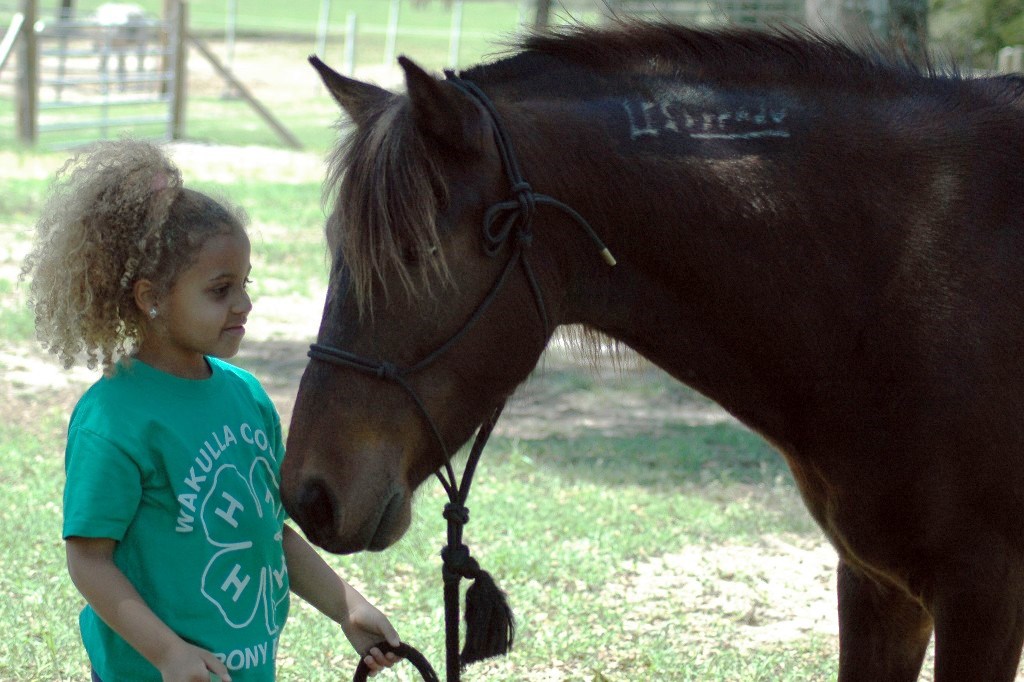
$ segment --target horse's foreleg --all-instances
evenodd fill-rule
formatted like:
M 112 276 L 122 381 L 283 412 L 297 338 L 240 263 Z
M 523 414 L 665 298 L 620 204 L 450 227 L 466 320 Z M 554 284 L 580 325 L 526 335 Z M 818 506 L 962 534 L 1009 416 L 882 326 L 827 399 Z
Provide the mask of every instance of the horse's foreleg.
M 981 556 L 976 556 L 978 565 L 964 567 L 938 579 L 932 612 L 935 620 L 936 645 L 935 682 L 952 682 L 983 680 L 987 682 L 1010 682 L 1015 679 L 1024 638 L 1024 587 L 1020 567 L 1003 569 L 998 561 L 983 561 Z
M 864 576 L 841 561 L 838 570 L 838 587 L 840 642 L 839 682 L 913 682 L 917 680 L 931 635 L 932 620 L 922 605 L 898 589 L 885 586 Z

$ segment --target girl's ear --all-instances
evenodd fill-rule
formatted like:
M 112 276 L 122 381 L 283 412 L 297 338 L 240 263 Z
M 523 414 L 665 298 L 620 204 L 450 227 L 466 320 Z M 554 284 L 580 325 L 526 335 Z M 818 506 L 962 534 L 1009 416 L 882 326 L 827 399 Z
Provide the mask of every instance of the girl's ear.
M 135 303 L 138 309 L 148 318 L 150 311 L 156 308 L 158 300 L 156 289 L 151 281 L 147 279 L 140 279 L 135 282 L 133 286 L 133 292 Z

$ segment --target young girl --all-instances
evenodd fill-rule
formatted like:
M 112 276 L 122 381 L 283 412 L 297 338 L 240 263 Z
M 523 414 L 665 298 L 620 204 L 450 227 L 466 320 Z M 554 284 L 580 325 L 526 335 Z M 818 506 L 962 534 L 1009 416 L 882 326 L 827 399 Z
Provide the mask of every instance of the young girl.
M 37 241 L 25 264 L 39 339 L 69 367 L 83 357 L 91 368 L 101 363 L 105 375 L 86 392 L 72 414 L 67 442 L 63 532 L 71 578 L 88 603 L 79 620 L 95 679 L 110 682 L 150 680 L 270 680 L 291 589 L 337 623 L 374 673 L 398 660 L 370 645 L 383 639 L 396 646 L 399 638 L 387 618 L 342 580 L 285 521 L 277 484 L 283 449 L 279 416 L 259 383 L 249 374 L 223 361 L 237 353 L 252 305 L 247 290 L 251 250 L 242 214 L 182 185 L 180 174 L 157 146 L 129 140 L 100 144 L 64 166 L 37 226 Z

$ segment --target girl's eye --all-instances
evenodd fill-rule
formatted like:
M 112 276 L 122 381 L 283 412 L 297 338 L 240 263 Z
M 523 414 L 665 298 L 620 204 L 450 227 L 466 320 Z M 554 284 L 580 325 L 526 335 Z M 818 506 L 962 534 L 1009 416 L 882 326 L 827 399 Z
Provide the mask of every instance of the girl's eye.
M 210 293 L 217 298 L 223 298 L 229 295 L 233 287 L 238 286 L 231 282 L 227 282 L 209 289 Z M 247 277 L 240 284 L 242 291 L 246 291 L 248 286 L 252 283 L 251 279 Z

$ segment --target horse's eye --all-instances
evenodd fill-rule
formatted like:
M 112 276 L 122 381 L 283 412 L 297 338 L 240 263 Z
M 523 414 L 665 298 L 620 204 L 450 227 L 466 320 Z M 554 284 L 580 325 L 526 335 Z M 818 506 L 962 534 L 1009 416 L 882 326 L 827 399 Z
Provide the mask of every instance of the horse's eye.
M 404 262 L 409 265 L 418 265 L 436 256 L 438 252 L 438 245 L 430 245 L 429 247 L 423 248 L 412 246 L 404 248 L 402 255 Z

